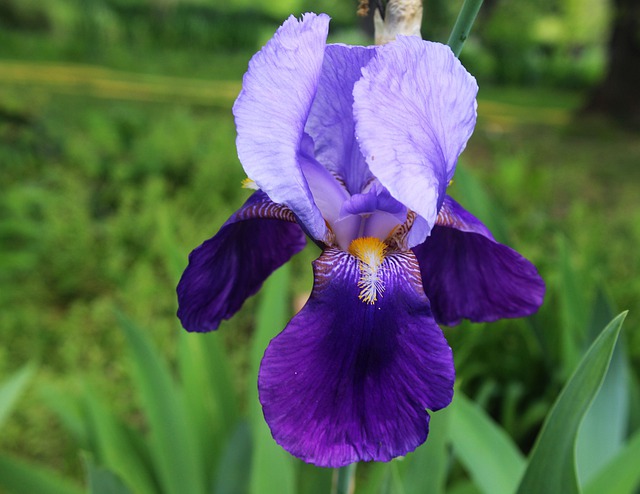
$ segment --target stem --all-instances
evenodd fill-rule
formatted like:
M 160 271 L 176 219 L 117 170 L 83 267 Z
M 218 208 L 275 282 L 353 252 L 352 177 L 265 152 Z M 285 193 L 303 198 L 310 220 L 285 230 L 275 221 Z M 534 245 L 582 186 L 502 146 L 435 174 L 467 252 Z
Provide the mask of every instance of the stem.
M 456 57 L 458 57 L 467 38 L 477 15 L 484 0 L 465 0 L 449 38 L 447 44 L 449 45 Z
M 353 494 L 355 490 L 355 474 L 357 463 L 353 463 L 351 464 L 334 470 L 334 475 L 332 489 L 332 494 Z

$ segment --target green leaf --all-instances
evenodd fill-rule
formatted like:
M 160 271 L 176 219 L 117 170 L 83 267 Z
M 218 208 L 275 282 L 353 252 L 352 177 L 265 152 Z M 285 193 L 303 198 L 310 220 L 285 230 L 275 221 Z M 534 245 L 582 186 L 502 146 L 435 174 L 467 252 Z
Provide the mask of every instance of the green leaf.
M 78 485 L 47 468 L 20 460 L 7 455 L 0 455 L 0 488 L 0 492 L 4 489 L 7 493 L 24 494 L 80 494 L 84 492 Z
M 313 465 L 305 463 L 301 463 L 297 471 L 298 475 L 298 484 L 296 492 L 307 494 L 327 494 L 331 492 L 334 470 L 329 468 L 319 468 Z M 361 494 L 356 481 L 356 493 Z
M 619 315 L 606 327 L 587 352 L 569 381 L 565 386 L 546 419 L 529 459 L 528 465 L 517 492 L 521 494 L 540 493 L 558 493 L 569 494 L 581 492 L 577 479 L 575 449 L 577 434 L 581 422 L 602 383 L 608 368 L 611 358 L 626 312 Z
M 630 376 L 629 398 L 630 402 L 629 407 L 629 430 L 636 430 L 640 429 L 640 380 L 635 373 L 631 373 Z
M 57 416 L 66 430 L 72 435 L 75 441 L 81 449 L 91 449 L 89 435 L 89 425 L 84 413 L 83 404 L 77 396 L 77 393 L 72 393 L 67 389 L 60 389 L 50 386 L 39 388 L 39 393 L 46 404 Z
M 393 464 L 399 460 L 395 460 L 385 463 L 371 462 L 373 463 L 366 463 L 359 468 L 358 476 L 356 480 L 356 490 L 357 494 L 386 494 L 395 493 L 391 485 L 392 475 L 391 469 Z
M 605 467 L 599 470 L 592 480 L 586 485 L 584 490 L 585 494 L 601 494 L 606 492 L 608 494 L 634 494 L 640 485 L 640 468 L 638 468 L 638 458 L 640 458 L 640 431 L 636 431 L 622 450 L 617 455 L 613 457 Z
M 248 493 L 250 474 L 251 461 L 250 463 L 252 445 L 250 427 L 245 421 L 241 421 L 237 425 L 230 439 L 226 444 L 226 448 L 222 455 L 220 462 L 217 469 L 212 492 L 215 494 L 244 494 Z
M 429 429 L 429 435 L 426 442 L 404 458 L 396 462 L 404 494 L 422 494 L 426 493 L 435 494 L 444 493 L 448 466 L 450 458 L 447 446 L 449 435 L 449 428 L 451 409 L 447 408 L 431 414 Z
M 89 457 L 85 457 L 85 466 L 87 473 L 90 494 L 133 494 L 122 482 L 116 474 L 105 468 L 97 466 Z
M 156 468 L 164 490 L 167 494 L 182 494 L 186 492 L 197 494 L 205 492 L 206 478 L 198 459 L 196 442 L 181 395 L 177 390 L 168 367 L 158 352 L 150 343 L 144 333 L 129 320 L 120 314 L 120 321 L 133 357 L 134 380 L 141 397 L 141 402 L 151 430 L 151 450 Z
M 594 477 L 603 466 L 620 451 L 624 444 L 627 432 L 630 396 L 629 366 L 623 337 L 618 340 L 612 357 L 611 362 L 602 386 L 585 417 L 579 430 L 576 449 L 579 480 L 581 485 L 586 485 L 590 479 Z M 613 311 L 603 292 L 599 289 L 594 306 L 591 327 L 602 326 L 613 317 Z
M 18 399 L 35 373 L 35 366 L 32 364 L 27 364 L 3 382 L 0 386 L 0 429 L 11 412 Z
M 457 482 L 451 486 L 448 490 L 448 494 L 481 494 L 481 492 L 478 488 L 473 482 L 467 480 L 463 480 Z
M 450 436 L 456 455 L 470 474 L 478 488 L 486 494 L 510 493 L 515 490 L 525 468 L 525 461 L 521 453 L 503 429 L 498 426 L 480 407 L 471 401 L 461 391 L 456 391 L 453 403 L 450 407 Z
M 228 368 L 229 364 L 225 355 L 221 335 L 216 333 L 188 333 L 182 330 L 180 334 L 180 343 L 178 357 L 178 363 L 186 412 L 188 413 L 190 427 L 195 433 L 202 471 L 211 473 L 220 460 L 224 446 L 237 424 L 240 416 L 231 376 Z
M 90 442 L 94 447 L 93 453 L 97 461 L 116 475 L 130 487 L 132 492 L 139 494 L 154 494 L 157 489 L 144 460 L 137 452 L 126 427 L 111 411 L 101 398 L 94 393 L 89 385 L 85 385 L 84 396 Z M 87 459 L 88 472 L 92 474 L 92 468 L 96 467 L 91 460 Z M 105 477 L 100 472 L 96 472 L 96 475 Z
M 259 365 L 263 354 L 270 340 L 285 328 L 290 315 L 289 302 L 289 265 L 284 265 L 269 278 L 263 287 L 257 317 L 257 325 L 252 345 L 249 395 L 248 400 L 254 447 L 253 451 L 250 488 L 251 494 L 295 494 L 295 477 L 292 457 L 276 444 L 264 419 L 256 388 Z
M 504 216 L 490 198 L 479 180 L 464 166 L 458 166 L 452 188 L 454 197 L 459 197 L 462 205 L 467 209 L 471 211 L 487 226 L 494 236 L 496 240 L 503 243 L 507 243 L 507 229 L 504 222 Z
M 588 313 L 585 309 L 588 305 L 581 278 L 572 263 L 571 252 L 564 237 L 560 235 L 558 242 L 560 269 L 560 310 L 562 329 L 559 333 L 563 377 L 568 377 L 573 369 L 577 366 L 583 351 L 587 349 L 589 344 L 587 339 Z M 600 331 L 601 325 L 596 331 Z

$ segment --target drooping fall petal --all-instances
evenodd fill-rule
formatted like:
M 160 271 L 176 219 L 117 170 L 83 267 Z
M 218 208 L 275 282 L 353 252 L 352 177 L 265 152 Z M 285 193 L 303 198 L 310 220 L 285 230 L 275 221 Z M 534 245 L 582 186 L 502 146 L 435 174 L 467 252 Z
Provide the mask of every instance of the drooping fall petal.
M 281 333 L 272 340 L 264 355 L 259 374 L 259 393 L 265 417 L 277 442 L 295 456 L 320 466 L 337 467 L 358 461 L 386 461 L 412 451 L 427 439 L 429 416 L 425 409 L 437 410 L 448 405 L 453 395 L 454 370 L 451 350 L 431 314 L 429 303 L 422 290 L 418 265 L 411 252 L 387 255 L 378 268 L 379 292 L 374 304 L 361 300 L 363 265 L 354 256 L 336 249 L 328 249 L 314 262 L 315 284 L 310 300 Z
M 477 219 L 447 195 L 439 214 L 437 223 L 428 239 L 413 249 L 420 264 L 424 289 L 431 303 L 436 321 L 441 324 L 452 325 L 465 318 L 475 322 L 487 322 L 503 318 L 524 317 L 536 312 L 543 302 L 545 286 L 534 265 L 514 250 L 495 241 L 487 228 Z
M 246 299 L 257 292 L 266 278 L 306 245 L 305 236 L 302 230 L 295 222 L 293 214 L 288 209 L 269 200 L 264 192 L 258 191 L 253 194 L 240 209 L 229 218 L 216 235 L 195 249 L 189 256 L 189 263 L 182 276 L 177 288 L 179 309 L 178 316 L 187 331 L 204 332 L 217 329 L 222 320 L 229 318 L 238 311 Z

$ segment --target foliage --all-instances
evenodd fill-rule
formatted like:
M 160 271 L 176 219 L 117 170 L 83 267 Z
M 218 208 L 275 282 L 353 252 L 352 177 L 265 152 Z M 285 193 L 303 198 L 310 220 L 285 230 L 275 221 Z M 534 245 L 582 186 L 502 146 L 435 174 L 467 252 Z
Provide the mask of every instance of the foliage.
M 89 1 L 83 14 L 71 0 L 1 3 L 0 9 L 19 6 L 19 18 L 0 15 L 6 29 L 0 30 L 0 321 L 2 332 L 0 351 L 0 481 L 8 492 L 78 492 L 83 480 L 95 492 L 175 492 L 191 481 L 191 492 L 264 492 L 275 481 L 274 492 L 326 493 L 330 489 L 331 473 L 294 461 L 273 444 L 256 402 L 255 377 L 262 350 L 292 312 L 287 297 L 303 298 L 310 288 L 309 263 L 316 253 L 311 248 L 294 260 L 291 273 L 280 271 L 269 282 L 258 311 L 254 299 L 215 335 L 185 335 L 176 324 L 174 290 L 190 249 L 213 234 L 245 197 L 239 185 L 243 175 L 234 150 L 235 131 L 230 108 L 251 51 L 281 19 L 257 12 L 236 32 L 238 10 L 213 16 L 207 2 Z M 433 415 L 430 440 L 413 454 L 387 464 L 358 466 L 357 493 L 514 492 L 520 482 L 546 481 L 535 472 L 546 447 L 540 429 L 572 432 L 554 437 L 577 462 L 577 483 L 586 493 L 635 491 L 639 482 L 636 464 L 640 452 L 639 317 L 632 309 L 599 393 L 586 415 L 585 408 L 603 374 L 620 318 L 597 338 L 619 307 L 636 307 L 639 294 L 640 201 L 637 194 L 639 147 L 637 137 L 606 126 L 592 128 L 570 119 L 581 93 L 481 86 L 478 129 L 463 156 L 451 192 L 490 227 L 496 236 L 534 260 L 549 287 L 544 308 L 532 319 L 445 328 L 456 358 L 458 386 L 454 405 Z M 555 62 L 540 62 L 538 50 L 549 44 L 549 17 L 550 1 L 527 7 L 538 21 L 519 48 L 534 55 L 506 81 L 547 78 L 586 80 L 584 73 L 566 72 L 562 49 Z M 486 66 L 485 79 L 493 79 L 511 54 L 497 56 L 488 43 L 491 28 L 502 36 L 521 36 L 499 8 L 480 22 L 480 34 L 465 45 L 468 65 Z M 587 365 L 596 375 L 578 388 L 583 405 L 568 414 L 563 403 Z M 579 34 L 586 52 L 603 41 Z M 73 60 L 102 64 L 119 70 L 69 64 Z M 142 5 L 169 9 L 149 18 Z M 170 14 L 176 23 L 155 21 Z
M 142 330 L 121 315 L 119 320 L 126 337 L 147 435 L 120 420 L 103 398 L 86 386 L 83 393 L 72 397 L 71 413 L 64 411 L 70 396 L 50 394 L 52 404 L 79 444 L 91 453 L 86 459 L 90 493 L 165 493 L 180 492 L 246 493 L 328 492 L 329 482 L 328 470 L 313 472 L 289 456 L 271 440 L 254 392 L 248 396 L 250 435 L 237 410 L 237 397 L 228 384 L 229 363 L 215 335 L 182 335 L 177 377 L 172 377 L 170 368 Z M 524 459 L 505 431 L 459 391 L 448 410 L 437 414 L 433 424 L 439 427 L 428 442 L 406 458 L 389 463 L 371 465 L 362 492 L 423 492 L 423 487 L 433 492 L 444 492 L 445 480 L 451 476 L 449 443 L 453 446 L 454 456 L 469 473 L 478 490 L 484 493 L 504 493 L 519 492 L 581 492 L 574 458 L 578 427 L 604 380 L 625 314 L 621 314 L 612 321 L 593 342 L 549 413 L 528 461 Z M 288 270 L 285 266 L 264 287 L 252 355 L 259 358 L 263 347 L 286 321 Z M 76 490 L 72 483 L 34 465 L 23 464 L 12 458 L 0 456 L 0 485 L 12 492 L 21 492 L 28 485 L 31 492 L 70 492 Z M 629 462 L 638 446 L 635 436 L 625 449 L 620 448 L 623 459 L 614 458 L 593 473 L 597 483 L 620 472 L 619 462 Z M 28 369 L 22 371 L 0 388 L 0 406 L 6 405 L 26 382 Z M 630 492 L 640 480 L 631 468 L 624 483 L 617 482 L 617 493 Z M 256 359 L 250 375 L 257 377 Z M 620 382 L 610 380 L 608 386 L 619 386 Z M 310 475 L 316 483 L 304 480 Z M 315 490 L 301 487 L 315 485 Z
M 67 59 L 120 66 L 125 61 L 137 68 L 148 50 L 161 49 L 167 53 L 170 63 L 180 64 L 179 54 L 187 45 L 191 52 L 197 51 L 205 60 L 212 51 L 235 53 L 254 50 L 263 44 L 286 16 L 311 11 L 331 13 L 333 31 L 341 41 L 354 39 L 355 3 L 332 0 L 237 0 L 215 3 L 208 0 L 52 0 L 45 2 L 34 0 L 5 0 L 0 8 L 0 54 L 21 53 L 26 57 L 54 55 L 62 51 Z M 520 2 L 516 0 L 496 0 L 485 4 L 476 23 L 472 37 L 462 55 L 463 62 L 480 81 L 506 84 L 543 84 L 558 87 L 583 88 L 593 84 L 602 74 L 605 62 L 605 45 L 610 7 L 606 0 L 546 0 L 542 2 Z M 445 42 L 462 3 L 439 0 L 425 0 L 425 17 L 422 33 L 429 39 Z M 361 34 L 355 36 L 359 43 L 366 42 L 366 37 Z M 19 34 L 25 32 L 32 34 L 27 39 Z M 181 66 L 182 70 L 193 71 L 193 67 Z

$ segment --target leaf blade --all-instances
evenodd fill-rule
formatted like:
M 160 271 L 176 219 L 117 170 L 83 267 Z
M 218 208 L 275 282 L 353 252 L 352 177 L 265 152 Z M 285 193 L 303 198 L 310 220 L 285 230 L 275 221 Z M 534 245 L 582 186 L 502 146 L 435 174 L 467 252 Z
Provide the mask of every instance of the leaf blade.
M 276 444 L 264 419 L 255 386 L 250 386 L 248 399 L 250 423 L 252 427 L 253 449 L 250 486 L 249 493 L 254 494 L 295 494 L 295 475 L 292 457 Z M 252 352 L 250 382 L 257 383 L 259 365 L 265 349 L 271 339 L 278 333 L 283 330 L 289 318 L 288 299 L 288 284 L 290 268 L 287 264 L 279 269 L 266 281 L 262 290 L 262 297 L 259 304 L 257 319 L 257 325 L 252 346 Z
M 0 428 L 10 414 L 24 390 L 35 373 L 35 366 L 32 364 L 27 364 L 3 382 L 0 387 Z
M 159 354 L 142 331 L 122 315 L 118 315 L 133 358 L 133 375 L 151 431 L 152 452 L 155 464 L 164 488 L 171 494 L 180 494 L 186 492 L 197 494 L 204 493 L 206 482 L 197 457 L 197 449 L 186 411 L 168 367 Z
M 563 389 L 547 417 L 530 456 L 527 468 L 517 490 L 518 494 L 527 494 L 533 492 L 560 492 L 570 494 L 581 492 L 577 476 L 575 444 L 580 423 L 600 388 L 608 368 L 611 357 L 626 314 L 625 311 L 611 321 L 592 345 Z
M 609 494 L 631 494 L 637 490 L 640 483 L 640 470 L 638 467 L 638 458 L 640 458 L 640 431 L 637 431 L 630 439 L 622 450 L 610 460 L 608 464 L 599 471 L 589 483 L 585 487 L 584 494 L 599 494 L 606 492 Z
M 505 432 L 478 406 L 457 390 L 451 409 L 450 435 L 455 452 L 482 492 L 489 494 L 513 492 L 517 486 L 520 479 L 525 469 L 525 460 L 522 454 Z
M 578 433 L 576 449 L 579 480 L 581 485 L 585 485 L 623 448 L 627 432 L 629 417 L 630 391 L 630 372 L 624 337 L 620 338 L 615 347 L 607 373 L 599 392 L 585 416 Z M 595 328 L 604 326 L 614 315 L 610 304 L 603 291 L 599 290 L 596 297 L 589 333 L 594 339 L 597 334 Z
M 451 418 L 451 409 L 447 408 L 431 414 L 429 426 L 429 435 L 426 442 L 402 460 L 397 462 L 404 494 L 421 494 L 425 493 L 436 494 L 444 494 L 449 460 L 449 454 L 447 446 L 450 434 L 449 430 Z
M 3 487 L 9 493 L 23 494 L 26 493 L 51 494 L 81 494 L 84 492 L 82 488 L 73 482 L 61 476 L 48 468 L 34 464 L 6 455 L 0 455 L 0 487 Z

